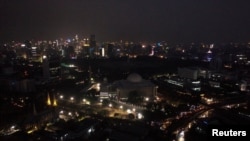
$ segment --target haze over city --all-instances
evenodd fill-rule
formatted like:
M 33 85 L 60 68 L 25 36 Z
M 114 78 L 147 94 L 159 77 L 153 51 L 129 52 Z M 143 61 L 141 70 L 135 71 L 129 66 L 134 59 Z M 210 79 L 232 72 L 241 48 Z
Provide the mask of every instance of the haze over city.
M 185 0 L 158 0 L 154 1 L 144 0 L 107 0 L 103 1 L 95 0 L 53 0 L 55 1 L 45 0 L 41 1 L 37 0 L 27 0 L 23 1 L 17 0 L 1 0 L 0 5 L 1 18 L 0 27 L 0 42 L 16 40 L 18 41 L 29 40 L 54 40 L 60 38 L 67 38 L 76 34 L 80 37 L 92 34 L 97 34 L 97 41 L 117 41 L 121 40 L 138 41 L 165 41 L 177 43 L 194 42 L 245 42 L 250 40 L 250 30 L 248 26 L 250 23 L 250 10 L 248 6 L 250 2 L 245 0 L 211 0 L 207 1 Z

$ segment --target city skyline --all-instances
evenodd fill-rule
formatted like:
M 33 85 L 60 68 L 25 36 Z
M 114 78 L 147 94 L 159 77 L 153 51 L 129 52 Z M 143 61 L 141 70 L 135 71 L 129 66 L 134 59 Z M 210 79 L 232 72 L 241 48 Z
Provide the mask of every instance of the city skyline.
M 102 141 L 112 140 L 121 141 L 129 140 L 152 141 L 203 141 L 232 136 L 240 140 L 249 138 L 250 112 L 250 28 L 250 15 L 249 0 L 202 0 L 158 0 L 154 1 L 144 0 L 22 0 L 0 0 L 0 117 L 0 141 L 17 141 L 21 140 L 36 141 L 77 141 L 81 140 Z
M 105 1 L 100 1 L 94 0 L 90 1 L 86 0 L 79 0 L 71 1 L 67 0 L 53 1 L 36 1 L 26 0 L 25 2 L 15 0 L 11 1 L 1 1 L 1 25 L 0 42 L 16 40 L 20 41 L 27 40 L 51 40 L 59 38 L 65 38 L 75 36 L 76 33 L 81 37 L 93 34 L 97 35 L 97 41 L 117 41 L 121 40 L 144 41 L 159 41 L 163 40 L 173 42 L 246 42 L 250 40 L 250 31 L 248 27 L 250 20 L 249 10 L 248 6 L 250 2 L 242 0 L 236 2 L 232 0 L 225 0 L 217 1 L 213 0 L 207 1 L 187 1 L 183 0 L 175 1 L 171 0 L 145 1 L 134 1 L 130 0 L 122 1 L 109 0 Z

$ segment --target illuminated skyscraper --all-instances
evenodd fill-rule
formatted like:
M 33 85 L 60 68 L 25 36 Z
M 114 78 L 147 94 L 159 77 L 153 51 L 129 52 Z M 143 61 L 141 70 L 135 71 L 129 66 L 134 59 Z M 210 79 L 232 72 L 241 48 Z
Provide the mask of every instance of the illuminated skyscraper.
M 83 41 L 83 46 L 85 47 L 89 47 L 89 38 L 84 38 Z

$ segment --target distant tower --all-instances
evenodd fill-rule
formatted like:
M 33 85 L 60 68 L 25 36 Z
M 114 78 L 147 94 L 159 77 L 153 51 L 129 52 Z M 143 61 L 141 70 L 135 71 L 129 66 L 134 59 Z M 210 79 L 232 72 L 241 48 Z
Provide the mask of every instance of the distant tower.
M 90 46 L 89 43 L 89 38 L 84 38 L 83 41 L 83 46 L 85 47 L 89 47 Z
M 50 106 L 51 106 L 51 101 L 49 93 L 48 92 L 47 99 L 47 105 Z
M 27 50 L 27 54 L 28 58 L 32 58 L 32 54 L 31 51 L 32 53 L 31 48 L 32 44 L 31 41 L 27 40 L 25 40 L 24 43 Z
M 75 35 L 75 39 L 78 44 L 79 39 L 78 35 Z
M 96 42 L 95 35 L 90 35 L 90 50 L 91 48 L 90 53 L 91 57 L 93 55 L 98 55 L 99 53 L 98 47 L 96 46 Z
M 95 35 L 90 35 L 90 46 L 92 47 L 96 47 L 96 44 Z
M 112 44 L 108 44 L 107 53 L 108 57 L 114 57 L 115 56 L 114 51 L 114 45 Z

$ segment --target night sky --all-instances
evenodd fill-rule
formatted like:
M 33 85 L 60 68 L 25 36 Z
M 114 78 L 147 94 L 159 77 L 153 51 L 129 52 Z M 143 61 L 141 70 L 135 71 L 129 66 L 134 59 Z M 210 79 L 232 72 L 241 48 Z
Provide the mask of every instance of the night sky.
M 20 41 L 25 40 L 52 40 L 60 38 L 74 37 L 77 33 L 81 39 L 95 33 L 97 41 L 117 41 L 121 40 L 140 41 L 160 41 L 162 40 L 170 42 L 243 42 L 250 41 L 250 0 L 0 0 L 0 41 L 5 41 L 16 40 Z

